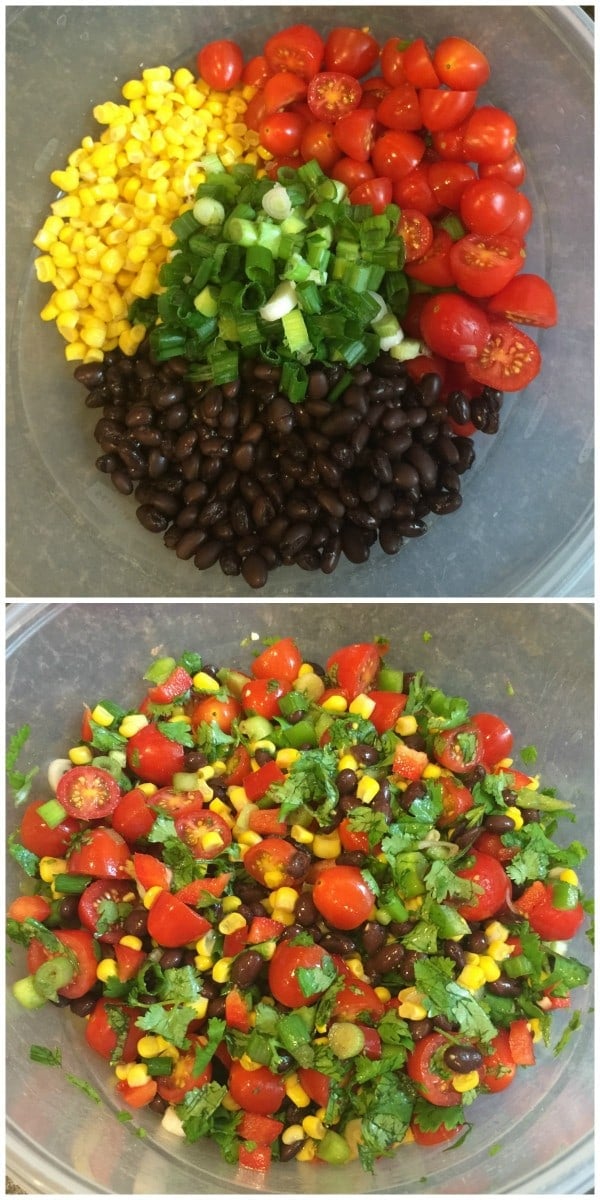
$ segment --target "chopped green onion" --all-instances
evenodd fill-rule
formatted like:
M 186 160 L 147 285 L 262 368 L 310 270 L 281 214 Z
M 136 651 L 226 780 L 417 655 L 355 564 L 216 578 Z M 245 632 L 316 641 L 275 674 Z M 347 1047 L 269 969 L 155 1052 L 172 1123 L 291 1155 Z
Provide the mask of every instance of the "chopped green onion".
M 45 803 L 37 810 L 37 814 L 46 825 L 51 829 L 56 828 L 66 818 L 67 814 L 63 806 L 56 799 L 52 799 Z
M 222 225 L 225 219 L 225 210 L 222 204 L 216 199 L 209 197 L 201 197 L 195 204 L 192 211 L 194 219 L 201 225 L 206 226 L 218 226 Z
M 77 895 L 82 893 L 92 881 L 92 877 L 84 874 L 71 874 L 66 873 L 55 876 L 54 883 L 57 892 L 67 895 Z

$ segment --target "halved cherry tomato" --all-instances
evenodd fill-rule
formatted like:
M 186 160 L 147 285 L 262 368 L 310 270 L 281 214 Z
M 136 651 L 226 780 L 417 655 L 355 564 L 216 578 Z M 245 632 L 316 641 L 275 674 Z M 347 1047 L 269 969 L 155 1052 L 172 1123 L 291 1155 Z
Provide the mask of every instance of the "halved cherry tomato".
M 429 179 L 430 164 L 421 162 L 401 179 L 394 182 L 393 187 L 394 200 L 402 209 L 417 210 L 429 218 L 439 215 L 442 210 L 440 203 L 434 194 Z
M 375 110 L 391 89 L 382 76 L 374 76 L 363 81 L 362 86 L 363 90 L 359 107 Z
M 584 911 L 582 905 L 578 902 L 573 908 L 561 909 L 555 907 L 553 896 L 553 889 L 551 884 L 545 884 L 543 894 L 528 914 L 528 919 L 531 926 L 538 935 L 545 940 L 568 940 L 576 934 L 584 919 Z
M 342 153 L 334 137 L 334 127 L 331 123 L 313 120 L 304 128 L 300 145 L 300 154 L 305 162 L 315 159 L 326 175 L 340 158 Z
M 246 1112 L 269 1116 L 278 1111 L 285 1098 L 285 1085 L 282 1078 L 263 1065 L 251 1071 L 243 1067 L 240 1061 L 236 1060 L 231 1063 L 228 1084 L 229 1091 L 234 1101 Z
M 418 261 L 426 255 L 433 243 L 433 228 L 427 216 L 415 209 L 403 208 L 397 230 L 398 234 L 404 242 L 406 262 Z
M 523 240 L 528 232 L 532 223 L 533 217 L 533 209 L 531 204 L 526 195 L 521 192 L 517 192 L 517 212 L 513 219 L 504 232 L 505 234 L 518 240 Z
M 172 873 L 169 867 L 154 855 L 138 852 L 134 852 L 132 857 L 135 880 L 146 890 L 157 886 L 165 889 L 169 889 L 172 878 Z
M 489 63 L 485 55 L 473 44 L 461 37 L 451 36 L 442 40 L 435 49 L 433 56 L 433 63 L 440 82 L 454 89 L 481 88 L 488 80 L 491 72 Z
M 57 989 L 58 994 L 70 1000 L 77 999 L 84 995 L 94 986 L 96 979 L 97 958 L 95 951 L 95 943 L 91 933 L 86 929 L 59 929 L 54 931 L 56 939 L 75 956 L 77 963 L 74 976 L 68 984 Z M 60 952 L 50 952 L 35 939 L 30 942 L 27 953 L 27 965 L 29 974 L 34 974 L 43 963 L 60 956 Z
M 484 829 L 479 835 L 473 844 L 474 850 L 488 855 L 496 859 L 501 863 L 510 862 L 518 852 L 518 847 L 509 847 L 504 845 L 500 835 Z
M 405 82 L 398 85 L 389 91 L 380 103 L 376 111 L 377 120 L 387 128 L 394 130 L 402 130 L 415 131 L 420 129 L 423 123 L 417 91 L 412 84 Z
M 249 130 L 258 131 L 259 126 L 266 114 L 266 108 L 264 96 L 264 92 L 261 88 L 254 95 L 247 105 L 244 115 L 244 122 Z
M 474 107 L 477 95 L 477 91 L 444 91 L 438 88 L 422 88 L 419 93 L 419 103 L 421 115 L 421 122 L 431 133 L 454 129 L 465 120 Z
M 303 132 L 307 121 L 297 112 L 286 110 L 273 112 L 262 120 L 259 126 L 260 143 L 273 155 L 292 155 L 299 151 Z
M 338 835 L 342 846 L 345 851 L 352 852 L 356 851 L 367 854 L 370 849 L 368 836 L 366 832 L 353 829 L 348 817 L 344 817 L 337 828 Z
M 440 85 L 431 55 L 423 38 L 417 38 L 403 50 L 402 63 L 406 77 L 416 88 L 436 88 Z
M 112 912 L 129 897 L 131 908 L 137 899 L 137 894 L 134 883 L 123 880 L 97 879 L 88 885 L 80 896 L 78 904 L 78 916 L 83 926 L 94 934 L 98 941 L 108 944 L 117 943 L 125 931 L 125 916 L 116 915 L 113 921 Z M 99 931 L 99 926 L 103 931 Z
M 304 98 L 307 90 L 307 83 L 297 75 L 287 71 L 280 71 L 268 78 L 263 88 L 263 97 L 265 108 L 265 117 L 287 107 L 295 102 Z
M 134 1108 L 141 1108 L 151 1103 L 154 1099 L 157 1093 L 157 1081 L 150 1078 L 147 1082 L 135 1087 L 131 1086 L 125 1079 L 119 1081 L 116 1086 L 116 1090 L 122 1098 L 123 1102 Z
M 198 939 L 211 928 L 209 921 L 184 903 L 177 897 L 163 890 L 157 897 L 149 911 L 148 918 L 148 933 L 159 945 L 169 948 L 183 946 Z
M 384 1004 L 371 985 L 364 981 L 359 979 L 347 970 L 346 974 L 347 982 L 336 995 L 332 1016 L 334 1020 L 348 1021 L 355 1023 L 362 1021 L 378 1022 L 384 1014 L 385 1009 Z
M 166 813 L 170 816 L 175 817 L 184 812 L 202 807 L 204 800 L 202 792 L 194 790 L 178 791 L 169 787 L 162 787 L 149 799 L 152 807 Z
M 362 93 L 362 87 L 353 76 L 340 72 L 323 72 L 315 75 L 310 81 L 307 94 L 308 105 L 315 118 L 326 121 L 336 121 L 357 107 L 360 101 Z
M 169 785 L 174 774 L 182 770 L 185 757 L 185 751 L 183 745 L 165 736 L 156 725 L 151 723 L 130 738 L 127 744 L 127 766 L 143 781 L 155 783 L 159 787 Z
M 480 731 L 471 721 L 452 729 L 442 731 L 434 737 L 434 754 L 436 759 L 442 766 L 456 774 L 462 774 L 469 771 L 482 760 L 483 748 L 483 739 Z
M 197 879 L 186 885 L 176 893 L 179 899 L 194 908 L 201 904 L 204 897 L 207 901 L 210 897 L 218 897 L 222 895 L 231 877 L 231 872 L 223 872 L 216 877 Z
M 388 176 L 394 181 L 404 178 L 421 160 L 425 151 L 425 142 L 414 133 L 397 130 L 388 130 L 373 142 L 372 161 L 375 174 Z
M 523 266 L 525 259 L 525 252 L 520 241 L 510 237 L 507 233 L 492 235 L 481 235 L 472 233 L 461 238 L 452 244 L 449 254 L 451 270 L 455 281 L 461 290 L 474 297 L 479 298 L 494 295 L 510 281 Z
M 396 722 L 404 710 L 408 697 L 404 693 L 388 691 L 370 690 L 367 694 L 375 703 L 375 708 L 368 719 L 375 727 L 377 732 L 381 734 L 393 728 Z
M 290 691 L 290 684 L 282 680 L 261 678 L 250 681 L 242 688 L 241 703 L 245 712 L 262 716 L 269 720 L 280 714 L 279 700 Z
M 327 71 L 346 73 L 359 78 L 371 70 L 379 58 L 379 45 L 374 37 L 361 28 L 343 26 L 334 28 L 329 34 L 325 43 L 324 64 Z
M 467 921 L 481 921 L 493 916 L 502 907 L 510 893 L 510 882 L 501 864 L 495 858 L 474 850 L 473 855 L 475 860 L 473 865 L 459 869 L 456 873 L 459 877 L 475 884 L 479 891 L 471 902 L 459 905 L 457 910 Z
M 146 837 L 155 822 L 155 815 L 148 806 L 148 798 L 140 788 L 133 788 L 130 792 L 124 793 L 112 814 L 111 821 L 112 827 L 130 844 Z
M 250 1028 L 250 1009 L 244 997 L 238 988 L 234 987 L 227 994 L 225 998 L 225 1010 L 224 1015 L 227 1026 L 238 1030 L 245 1033 L 249 1032 Z
M 463 1123 L 448 1130 L 442 1123 L 437 1130 L 422 1130 L 416 1119 L 413 1119 L 409 1125 L 415 1141 L 418 1145 L 430 1146 L 440 1144 L 452 1140 L 460 1134 L 465 1127 Z
M 102 819 L 110 815 L 116 807 L 121 797 L 121 791 L 114 777 L 107 771 L 92 765 L 75 766 L 62 776 L 57 785 L 56 798 L 69 815 L 87 821 Z
M 110 1059 L 115 1051 L 117 1043 L 117 1034 L 109 1020 L 108 1013 L 113 1009 L 126 1015 L 129 1023 L 129 1027 L 120 1058 L 123 1062 L 132 1062 L 136 1059 L 138 1042 L 144 1035 L 144 1031 L 136 1026 L 135 1022 L 141 1014 L 141 1010 L 125 1006 L 116 1001 L 107 1000 L 99 998 L 89 1018 L 85 1024 L 85 1038 L 89 1045 L 103 1058 Z
M 459 818 L 473 807 L 473 797 L 469 789 L 459 783 L 450 776 L 442 775 L 439 780 L 442 796 L 443 813 L 438 819 L 437 825 L 442 829 L 448 828 L 455 824 Z
M 450 236 L 444 228 L 435 229 L 432 245 L 426 254 L 420 260 L 406 264 L 405 271 L 409 277 L 434 287 L 452 287 L 456 283 L 450 264 L 450 254 L 454 244 Z
M 29 896 L 20 896 L 11 902 L 8 909 L 8 916 L 20 923 L 31 917 L 39 922 L 44 922 L 50 914 L 51 910 L 50 905 L 44 897 L 35 895 Z
M 416 781 L 421 778 L 429 760 L 427 754 L 403 743 L 399 743 L 395 749 L 392 767 L 392 774 L 398 778 L 405 780 Z
M 372 110 L 358 108 L 335 121 L 334 136 L 340 151 L 359 162 L 365 162 L 369 160 L 374 140 L 374 134 L 376 126 L 376 117 Z
M 264 55 L 258 55 L 251 58 L 245 65 L 242 73 L 241 82 L 257 88 L 262 88 L 270 76 L 271 72 Z
M 480 178 L 499 178 L 517 188 L 523 183 L 526 177 L 526 166 L 519 153 L 515 150 L 509 157 L 502 162 L 492 163 L 479 163 L 478 172 Z
M 188 713 L 194 732 L 202 723 L 210 724 L 214 721 L 223 732 L 230 733 L 233 722 L 241 715 L 241 706 L 238 700 L 232 696 L 216 693 L 194 701 L 188 709 Z
M 241 785 L 246 777 L 251 772 L 251 761 L 249 752 L 245 746 L 239 744 L 226 760 L 226 769 L 225 773 L 222 777 L 222 781 L 225 787 Z
M 487 301 L 487 310 L 517 324 L 531 325 L 546 328 L 555 325 L 558 319 L 557 303 L 555 294 L 549 283 L 538 275 L 522 273 L 516 276 L 503 288 Z
M 502 759 L 510 755 L 513 747 L 513 735 L 508 725 L 499 717 L 494 714 L 480 712 L 471 716 L 470 720 L 479 730 L 482 736 L 482 763 L 490 770 Z
M 219 91 L 227 91 L 232 89 L 241 79 L 244 64 L 243 52 L 237 44 L 227 39 L 222 39 L 206 44 L 197 55 L 197 64 L 199 73 L 203 80 L 213 89 Z
M 431 350 L 453 361 L 463 362 L 467 359 L 476 357 L 481 354 L 489 338 L 490 328 L 486 315 L 479 305 L 465 297 L 451 293 L 440 293 L 429 298 L 421 313 L 421 326 L 422 336 Z
M 447 1041 L 443 1033 L 432 1033 L 417 1041 L 414 1049 L 408 1055 L 406 1063 L 406 1070 L 409 1076 L 417 1085 L 419 1092 L 426 1100 L 435 1105 L 447 1107 L 459 1103 L 459 1095 L 453 1087 L 451 1078 L 444 1077 L 437 1072 L 432 1064 L 432 1059 L 441 1052 L 447 1045 Z
M 466 369 L 471 377 L 481 383 L 505 392 L 517 391 L 527 386 L 538 375 L 541 365 L 541 357 L 539 349 L 533 340 L 509 322 L 498 319 L 490 321 L 490 337 L 479 357 L 466 361 Z
M 353 191 L 356 187 L 375 178 L 375 170 L 370 162 L 360 162 L 345 155 L 338 160 L 331 171 L 331 177 L 345 184 L 349 192 Z
M 309 972 L 317 967 L 321 967 L 329 955 L 318 945 L 295 945 L 291 942 L 280 942 L 269 964 L 268 975 L 269 989 L 275 1000 L 287 1007 L 292 1009 L 312 1004 L 328 985 L 324 972 L 322 982 L 312 990 L 308 973 L 306 977 L 297 973 L 305 970 Z
M 431 134 L 432 149 L 438 155 L 441 160 L 446 161 L 469 162 L 469 156 L 464 143 L 467 125 L 469 117 L 465 121 L 453 128 Z
M 328 923 L 335 928 L 345 930 L 354 929 L 367 920 L 373 908 L 375 897 L 358 867 L 344 865 L 336 865 L 318 877 L 313 887 L 312 895 L 315 906 Z
M 464 141 L 464 147 L 468 160 L 478 163 L 497 163 L 507 159 L 514 151 L 517 135 L 517 128 L 514 120 L 510 114 L 494 106 L 486 105 L 473 111 L 467 120 Z
M 290 842 L 278 837 L 268 837 L 255 845 L 250 847 L 244 857 L 244 869 L 256 880 L 262 884 L 271 888 L 294 885 L 294 877 L 286 872 L 286 865 L 297 851 Z
M 467 185 L 477 178 L 472 167 L 465 163 L 440 161 L 429 164 L 427 168 L 427 174 L 428 182 L 434 197 L 441 206 L 454 210 L 458 209 L 462 193 Z
M 375 215 L 383 213 L 388 204 L 392 203 L 392 183 L 389 179 L 381 177 L 369 179 L 358 184 L 350 192 L 349 198 L 352 205 L 358 205 L 369 204 L 372 208 Z
M 209 860 L 216 857 L 231 844 L 232 836 L 230 827 L 218 814 L 208 809 L 192 809 L 186 811 L 175 818 L 175 827 L 177 835 L 180 839 L 191 851 L 194 857 L 203 860 Z
M 460 215 L 463 223 L 469 231 L 482 235 L 497 234 L 504 232 L 517 215 L 519 205 L 518 194 L 511 185 L 499 179 L 476 179 L 465 187 L 460 198 Z
M 352 698 L 368 690 L 375 679 L 380 666 L 381 658 L 381 651 L 375 643 L 357 643 L 341 648 L 328 658 L 326 665 L 326 672 L 333 684 L 338 686 Z
M 71 839 L 82 827 L 82 823 L 72 817 L 68 816 L 55 827 L 51 829 L 42 818 L 38 816 L 38 809 L 48 801 L 42 798 L 32 801 L 25 809 L 19 830 L 19 837 L 24 847 L 39 856 L 50 856 L 61 857 L 68 848 Z
M 130 856 L 130 851 L 125 839 L 112 828 L 98 826 L 86 830 L 77 841 L 67 859 L 69 873 L 86 874 L 105 879 L 127 878 L 127 866 Z
M 175 1105 L 181 1103 L 184 1097 L 190 1090 L 202 1087 L 212 1079 L 212 1068 L 210 1063 L 198 1074 L 194 1073 L 196 1050 L 206 1044 L 206 1039 L 193 1035 L 190 1037 L 191 1047 L 181 1053 L 179 1057 L 175 1062 L 171 1074 L 158 1077 L 158 1093 L 169 1104 Z
M 485 1056 L 483 1066 L 480 1072 L 480 1084 L 488 1091 L 495 1093 L 505 1090 L 513 1081 L 516 1073 L 516 1065 L 511 1053 L 508 1030 L 502 1029 L 491 1042 L 492 1051 Z
M 299 670 L 302 664 L 302 655 L 295 642 L 290 638 L 284 638 L 277 641 L 261 652 L 254 660 L 252 666 L 252 674 L 256 678 L 281 680 L 291 684 L 297 679 Z
M 254 803 L 265 796 L 271 786 L 283 783 L 285 779 L 285 775 L 273 759 L 260 766 L 256 771 L 251 771 L 244 781 L 244 788 L 248 799 Z
M 312 27 L 302 24 L 297 24 L 279 31 L 268 39 L 264 47 L 264 55 L 271 72 L 288 71 L 299 75 L 304 79 L 309 80 L 319 71 L 324 55 L 324 43 L 321 37 Z
M 403 54 L 410 42 L 397 37 L 391 37 L 385 43 L 381 52 L 381 68 L 384 79 L 390 87 L 396 87 L 407 79 L 403 64 Z

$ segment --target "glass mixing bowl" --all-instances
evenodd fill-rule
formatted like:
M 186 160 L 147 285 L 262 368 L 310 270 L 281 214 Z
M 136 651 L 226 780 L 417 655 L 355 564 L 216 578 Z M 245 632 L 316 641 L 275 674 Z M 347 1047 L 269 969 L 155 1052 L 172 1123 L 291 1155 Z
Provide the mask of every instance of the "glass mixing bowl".
M 34 279 L 32 240 L 57 196 L 48 178 L 87 133 L 99 134 L 91 113 L 94 104 L 120 98 L 120 86 L 147 65 L 190 63 L 201 45 L 222 36 L 239 40 L 248 55 L 259 52 L 268 32 L 302 20 L 324 31 L 339 23 L 370 25 L 377 38 L 426 36 L 432 44 L 449 34 L 466 35 L 488 54 L 493 70 L 484 98 L 514 113 L 528 173 L 526 188 L 537 215 L 528 240 L 528 270 L 543 274 L 557 291 L 561 316 L 559 327 L 538 333 L 544 370 L 522 396 L 506 399 L 499 436 L 477 435 L 477 463 L 464 481 L 464 504 L 450 519 L 432 519 L 427 537 L 410 541 L 391 559 L 376 547 L 361 569 L 344 560 L 332 578 L 287 567 L 272 572 L 262 595 L 300 595 L 395 596 L 592 596 L 593 230 L 593 24 L 580 8 L 559 6 L 412 6 L 345 7 L 332 17 L 326 7 L 181 6 L 83 6 L 9 7 L 7 42 L 8 114 L 8 505 L 8 591 L 11 596 L 248 596 L 243 579 L 223 576 L 218 566 L 199 575 L 191 562 L 182 562 L 136 522 L 133 499 L 120 496 L 94 466 L 96 414 L 84 407 L 84 391 L 73 379 L 60 334 L 37 316 L 50 292 Z
M 577 806 L 579 824 L 562 826 L 561 841 L 577 837 L 591 846 L 593 834 L 593 617 L 591 605 L 320 604 L 136 604 L 12 605 L 8 612 L 7 708 L 10 734 L 28 722 L 32 733 L 20 767 L 40 766 L 40 795 L 48 762 L 78 738 L 82 703 L 106 696 L 136 704 L 142 692 L 141 676 L 154 650 L 173 655 L 196 649 L 214 661 L 248 668 L 252 650 L 239 648 L 244 637 L 294 635 L 307 658 L 319 661 L 339 645 L 384 634 L 391 642 L 389 661 L 408 670 L 423 669 L 428 679 L 453 695 L 468 696 L 473 711 L 497 711 L 513 728 L 516 748 L 536 744 L 543 778 Z M 266 1193 L 271 1194 L 399 1194 L 584 1193 L 592 1187 L 594 1070 L 591 987 L 576 991 L 573 1006 L 581 1011 L 582 1026 L 559 1057 L 538 1045 L 536 1068 L 520 1072 L 507 1092 L 478 1100 L 472 1111 L 473 1128 L 462 1145 L 450 1149 L 407 1146 L 377 1165 L 374 1175 L 363 1174 L 357 1163 L 341 1168 L 311 1164 L 275 1164 L 267 1177 L 225 1164 L 214 1145 L 190 1145 L 162 1131 L 153 1113 L 136 1112 L 130 1125 L 119 1124 L 113 1072 L 84 1043 L 80 1018 L 49 1006 L 41 1013 L 26 1012 L 8 993 L 6 1055 L 9 1173 L 29 1192 L 51 1193 L 184 1194 Z M 62 1047 L 63 1070 L 30 1062 L 30 1044 Z M 67 1072 L 90 1082 L 103 1099 L 98 1105 L 66 1080 Z M 9 983 L 23 974 L 22 952 L 16 947 L 6 973 Z M 572 942 L 572 953 L 590 963 L 591 950 L 584 934 Z M 8 867 L 8 895 L 16 895 L 18 870 L 11 858 Z M 586 862 L 579 872 L 588 895 L 593 887 L 592 863 Z M 16 827 L 20 817 L 9 804 L 7 831 Z M 564 1027 L 571 1012 L 557 1012 L 556 1032 Z M 147 1128 L 148 1136 L 138 1141 L 131 1126 Z

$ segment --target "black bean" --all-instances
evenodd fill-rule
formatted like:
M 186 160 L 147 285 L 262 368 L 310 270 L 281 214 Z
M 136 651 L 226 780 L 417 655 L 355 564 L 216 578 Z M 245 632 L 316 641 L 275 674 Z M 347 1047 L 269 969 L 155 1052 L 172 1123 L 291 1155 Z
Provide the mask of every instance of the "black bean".
M 349 768 L 345 768 L 337 774 L 335 782 L 340 796 L 355 791 L 358 783 L 358 777 L 353 769 Z
M 369 969 L 377 974 L 385 974 L 394 970 L 402 964 L 406 953 L 404 946 L 399 942 L 394 942 L 383 946 L 369 961 Z
M 455 1044 L 447 1047 L 444 1053 L 443 1058 L 445 1064 L 450 1070 L 459 1074 L 467 1074 L 482 1067 L 484 1061 L 482 1053 L 474 1046 L 467 1044 Z
M 367 561 L 369 557 L 369 547 L 361 530 L 345 522 L 341 532 L 341 541 L 342 551 L 351 563 L 359 564 Z
M 125 933 L 129 935 L 141 937 L 145 936 L 147 932 L 148 916 L 148 912 L 145 908 L 139 907 L 135 907 L 127 916 L 124 922 Z
M 89 1016 L 96 1006 L 98 999 L 98 995 L 91 991 L 78 998 L 70 1001 L 70 1009 L 75 1015 L 84 1018 Z
M 255 950 L 244 950 L 235 958 L 231 968 L 231 978 L 233 983 L 242 988 L 248 988 L 253 985 L 261 971 L 263 966 L 263 957 Z
M 161 533 L 165 531 L 169 522 L 166 516 L 148 504 L 139 506 L 136 512 L 136 516 L 145 529 L 153 533 Z
M 372 957 L 381 949 L 386 939 L 386 928 L 374 921 L 368 921 L 365 925 L 362 931 L 362 942 L 364 950 L 367 956 Z
M 267 580 L 268 574 L 268 569 L 264 558 L 258 552 L 253 552 L 246 557 L 242 563 L 241 572 L 248 585 L 257 589 L 263 587 Z
M 178 968 L 182 963 L 184 955 L 183 949 L 178 947 L 178 948 L 167 949 L 162 952 L 160 959 L 160 965 L 163 970 L 174 968 Z
M 494 995 L 508 997 L 515 997 L 520 995 L 522 989 L 520 984 L 517 979 L 512 979 L 502 976 L 494 981 L 486 984 L 486 988 Z
M 207 569 L 215 564 L 221 554 L 223 547 L 221 542 L 214 540 L 208 540 L 197 551 L 194 557 L 194 563 L 197 568 L 201 570 Z
M 515 821 L 509 816 L 505 814 L 494 814 L 485 818 L 483 824 L 485 829 L 496 834 L 502 834 L 515 830 Z
M 333 933 L 325 933 L 319 944 L 329 953 L 341 955 L 350 955 L 356 952 L 356 945 L 352 938 L 346 934 L 337 932 Z
M 279 1150 L 279 1160 L 283 1162 L 292 1161 L 303 1147 L 307 1139 L 303 1136 L 290 1143 L 281 1142 Z
M 179 559 L 184 560 L 190 560 L 207 540 L 207 532 L 203 529 L 191 528 L 180 537 L 176 547 L 176 554 Z
M 59 909 L 60 925 L 66 927 L 75 924 L 79 925 L 78 915 L 79 895 L 66 897 L 60 902 Z

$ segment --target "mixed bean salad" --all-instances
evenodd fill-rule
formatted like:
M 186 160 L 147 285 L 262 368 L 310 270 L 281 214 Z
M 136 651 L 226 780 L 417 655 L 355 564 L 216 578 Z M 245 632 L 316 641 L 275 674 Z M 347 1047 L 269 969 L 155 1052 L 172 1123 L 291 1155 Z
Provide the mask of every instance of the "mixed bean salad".
M 123 103 L 105 102 L 92 110 L 104 130 L 97 141 L 88 135 L 50 179 L 63 191 L 35 239 L 37 277 L 54 288 L 41 316 L 56 323 L 90 408 L 103 410 L 94 434 L 102 452 L 96 464 L 121 494 L 135 494 L 139 522 L 200 570 L 215 566 L 259 589 L 280 564 L 332 573 L 342 556 L 357 564 L 367 561 L 375 543 L 388 555 L 427 531 L 425 517 L 452 513 L 461 505 L 461 477 L 474 461 L 473 433 L 496 433 L 504 393 L 525 389 L 542 367 L 538 346 L 519 326 L 549 327 L 557 322 L 556 298 L 545 279 L 524 271 L 532 208 L 521 188 L 526 175 L 513 116 L 479 96 L 491 74 L 487 57 L 463 37 L 446 37 L 431 52 L 423 39 L 378 41 L 367 28 L 336 27 L 325 37 L 301 23 L 273 33 L 260 54 L 246 60 L 238 44 L 222 39 L 201 48 L 196 71 L 151 66 L 122 86 Z
M 85 1042 L 111 1065 L 119 1103 L 160 1114 L 164 1131 L 192 1142 L 210 1136 L 230 1162 L 264 1173 L 272 1160 L 342 1164 L 358 1159 L 366 1170 L 405 1144 L 434 1145 L 467 1136 L 475 1113 L 535 1062 L 537 1046 L 551 1044 L 553 1009 L 570 1008 L 573 990 L 586 984 L 590 970 L 569 953 L 569 941 L 583 926 L 585 909 L 576 869 L 587 853 L 581 842 L 555 843 L 555 825 L 573 806 L 514 763 L 512 731 L 500 716 L 470 711 L 467 700 L 444 694 L 419 671 L 396 669 L 383 639 L 340 647 L 321 664 L 305 660 L 294 638 L 267 639 L 247 669 L 212 664 L 195 652 L 155 659 L 145 674 L 146 691 L 137 709 L 101 697 L 84 711 L 80 740 L 49 767 L 50 799 L 29 796 L 33 775 L 15 770 L 28 729 L 14 736 L 8 752 L 9 778 L 27 807 L 8 847 L 27 875 L 25 891 L 8 906 L 8 937 L 26 950 L 27 973 L 12 986 L 15 998 L 29 1010 L 65 1005 L 82 1019 Z M 61 1050 L 35 1045 L 32 1058 L 59 1067 Z M 557 1053 L 581 1021 L 576 1008 L 556 1046 Z M 520 751 L 524 766 L 536 760 L 535 747 Z

